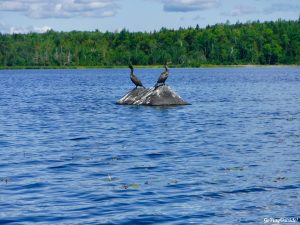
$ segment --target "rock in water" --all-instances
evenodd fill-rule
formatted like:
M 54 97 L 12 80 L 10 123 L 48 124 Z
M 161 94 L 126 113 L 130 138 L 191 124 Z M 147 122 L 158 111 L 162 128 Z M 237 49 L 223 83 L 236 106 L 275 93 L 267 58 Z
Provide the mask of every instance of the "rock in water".
M 138 105 L 159 106 L 169 106 L 182 105 L 186 105 L 190 104 L 186 102 L 169 87 L 167 86 L 160 86 L 156 88 L 143 89 L 145 88 L 136 88 L 132 90 L 123 97 L 116 103 L 118 104 L 129 105 Z

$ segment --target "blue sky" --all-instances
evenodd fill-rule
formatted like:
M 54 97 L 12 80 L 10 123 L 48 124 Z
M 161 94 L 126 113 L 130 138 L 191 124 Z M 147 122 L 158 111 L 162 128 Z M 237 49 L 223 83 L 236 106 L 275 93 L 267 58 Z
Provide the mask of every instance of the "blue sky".
M 59 31 L 84 30 L 117 31 L 125 28 L 131 31 L 149 31 L 158 30 L 162 27 L 173 28 L 196 26 L 204 27 L 209 24 L 222 23 L 228 20 L 232 23 L 238 21 L 243 22 L 257 20 L 264 21 L 277 20 L 278 18 L 295 20 L 299 18 L 300 12 L 300 0 L 192 0 L 0 0 L 0 32 L 5 33 L 23 33 L 32 31 L 39 32 L 43 32 L 50 28 Z

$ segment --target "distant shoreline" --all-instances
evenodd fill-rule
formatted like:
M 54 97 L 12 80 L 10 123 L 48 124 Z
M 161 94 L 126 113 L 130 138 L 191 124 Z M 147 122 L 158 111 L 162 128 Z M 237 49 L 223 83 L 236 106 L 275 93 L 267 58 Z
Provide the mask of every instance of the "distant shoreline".
M 127 64 L 122 66 L 11 66 L 13 67 L 5 66 L 0 66 L 0 70 L 18 70 L 37 69 L 35 70 L 42 69 L 54 69 L 52 70 L 59 69 L 117 69 L 128 68 Z M 199 67 L 183 66 L 175 65 L 170 67 L 173 68 L 262 68 L 264 67 L 269 68 L 276 67 L 274 68 L 287 67 L 300 67 L 300 65 L 295 64 L 287 65 L 289 64 L 275 65 L 256 65 L 252 64 L 240 65 L 216 65 L 206 64 L 208 65 L 203 65 Z M 135 68 L 162 68 L 163 65 L 135 65 Z
M 284 20 L 278 19 L 277 21 L 265 22 L 256 21 L 236 24 L 220 23 L 202 28 L 198 26 L 194 27 L 174 29 L 161 28 L 158 32 L 131 32 L 125 29 L 118 32 L 80 31 L 61 32 L 50 30 L 45 33 L 11 34 L 0 35 L 1 50 L 0 67 L 7 69 L 75 69 L 98 68 L 126 68 L 129 63 L 133 63 L 136 68 L 161 68 L 163 63 L 171 61 L 171 67 L 205 68 L 236 67 L 247 67 L 300 65 L 299 51 L 300 43 L 296 37 L 300 33 L 299 20 Z

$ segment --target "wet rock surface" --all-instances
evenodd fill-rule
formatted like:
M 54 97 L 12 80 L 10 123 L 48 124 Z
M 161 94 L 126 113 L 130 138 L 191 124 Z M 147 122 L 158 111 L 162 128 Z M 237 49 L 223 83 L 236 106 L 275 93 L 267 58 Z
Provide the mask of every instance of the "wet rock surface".
M 190 104 L 185 101 L 168 86 L 160 86 L 156 88 L 155 87 L 151 88 L 135 88 L 128 93 L 124 96 L 118 101 L 117 100 L 117 104 L 128 105 L 138 105 L 159 106 L 171 106 L 182 105 L 186 105 Z

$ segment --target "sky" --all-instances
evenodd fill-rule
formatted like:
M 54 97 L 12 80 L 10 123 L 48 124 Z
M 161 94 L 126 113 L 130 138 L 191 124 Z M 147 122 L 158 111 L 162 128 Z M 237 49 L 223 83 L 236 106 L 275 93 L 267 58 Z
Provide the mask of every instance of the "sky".
M 280 18 L 288 20 L 297 20 L 300 15 L 300 0 L 0 0 L 0 33 L 9 33 L 45 32 L 50 29 L 57 31 L 70 31 L 74 30 L 87 31 L 99 30 L 103 32 L 108 31 L 119 31 L 125 28 L 130 31 L 150 31 L 159 30 L 163 27 L 171 29 L 194 27 L 198 24 L 201 27 L 218 23 L 225 23 L 227 20 L 231 23 L 253 21 L 274 21 Z

